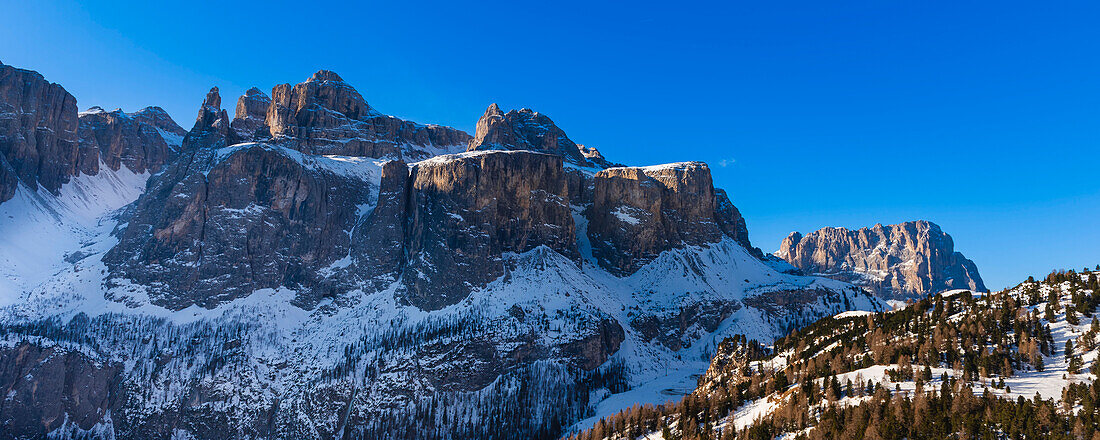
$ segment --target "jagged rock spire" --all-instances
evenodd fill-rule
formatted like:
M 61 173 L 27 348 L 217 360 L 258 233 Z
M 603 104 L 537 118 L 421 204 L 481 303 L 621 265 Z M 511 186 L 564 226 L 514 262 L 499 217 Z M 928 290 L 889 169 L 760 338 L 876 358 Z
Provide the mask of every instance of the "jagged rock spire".
M 199 110 L 195 125 L 192 131 L 199 129 L 205 129 L 213 126 L 222 111 L 221 106 L 221 99 L 219 89 L 215 86 L 207 93 Z
M 472 144 L 480 144 L 485 138 L 491 126 L 499 122 L 503 119 L 504 114 L 496 103 L 492 103 L 486 110 L 481 118 L 477 121 L 475 132 L 475 138 L 471 142 Z
M 218 87 L 214 86 L 208 92 L 201 106 L 194 126 L 188 134 L 183 143 L 183 150 L 193 150 L 197 147 L 206 146 L 213 146 L 219 144 L 234 144 L 237 138 L 230 130 L 230 120 L 226 111 L 221 108 L 221 99 Z M 210 138 L 208 134 L 217 134 L 217 138 Z

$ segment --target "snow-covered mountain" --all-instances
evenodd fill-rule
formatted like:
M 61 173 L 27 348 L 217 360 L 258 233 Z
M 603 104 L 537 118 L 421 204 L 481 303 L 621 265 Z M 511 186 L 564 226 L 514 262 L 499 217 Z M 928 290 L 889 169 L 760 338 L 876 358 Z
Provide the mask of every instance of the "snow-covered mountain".
M 1094 438 L 1097 432 L 1100 363 L 1098 359 L 1100 324 L 1095 313 L 1100 301 L 1099 265 L 1095 271 L 1057 271 L 1042 280 L 1031 279 L 1013 288 L 987 295 L 959 289 L 927 297 L 897 310 L 879 313 L 851 311 L 828 317 L 779 339 L 771 348 L 739 336 L 723 342 L 694 392 L 679 403 L 658 407 L 638 408 L 609 417 L 575 439 L 803 438 L 808 439 L 859 438 Z
M 0 194 L 12 194 L 0 204 L 0 285 L 7 303 L 0 311 L 0 385 L 8 396 L 0 405 L 0 427 L 14 436 L 72 438 L 556 438 L 570 426 L 585 427 L 599 417 L 638 403 L 660 402 L 689 391 L 723 339 L 737 333 L 768 341 L 801 325 L 848 310 L 883 310 L 883 302 L 842 281 L 780 273 L 750 244 L 743 217 L 722 191 L 713 187 L 708 166 L 695 162 L 646 167 L 615 166 L 593 149 L 577 145 L 546 116 L 526 109 L 504 113 L 493 104 L 478 123 L 474 137 L 452 128 L 410 122 L 379 113 L 334 72 L 321 71 L 300 85 L 277 85 L 269 96 L 254 88 L 241 97 L 231 120 L 216 88 L 206 96 L 193 128 L 185 133 L 156 109 L 130 114 L 95 109 L 77 115 L 74 98 L 39 75 L 0 64 L 0 96 L 8 125 L 0 125 Z M 27 101 L 28 92 L 41 90 L 53 98 Z M 31 160 L 58 166 L 31 168 Z

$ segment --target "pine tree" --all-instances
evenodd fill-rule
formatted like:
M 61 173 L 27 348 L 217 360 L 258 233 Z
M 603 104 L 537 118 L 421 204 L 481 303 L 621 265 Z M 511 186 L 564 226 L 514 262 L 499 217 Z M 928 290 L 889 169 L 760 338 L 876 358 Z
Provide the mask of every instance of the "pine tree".
M 1070 374 L 1077 374 L 1082 366 L 1082 360 L 1080 356 L 1073 356 L 1070 360 L 1066 370 Z

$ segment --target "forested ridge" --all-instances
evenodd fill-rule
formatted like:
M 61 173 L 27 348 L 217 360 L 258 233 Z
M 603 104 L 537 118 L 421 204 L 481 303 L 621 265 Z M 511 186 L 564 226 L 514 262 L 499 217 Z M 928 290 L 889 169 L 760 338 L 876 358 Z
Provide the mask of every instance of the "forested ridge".
M 1055 271 L 1039 281 L 1033 278 L 1005 291 L 989 294 L 954 291 L 931 296 L 894 311 L 879 313 L 848 313 L 822 319 L 775 341 L 771 347 L 740 336 L 724 340 L 696 390 L 680 401 L 654 406 L 637 406 L 599 421 L 591 430 L 568 435 L 569 440 L 614 439 L 892 439 L 1034 439 L 1100 439 L 1100 387 L 1093 382 L 1100 373 L 1100 362 L 1096 362 L 1100 321 L 1094 319 L 1100 299 L 1097 270 Z

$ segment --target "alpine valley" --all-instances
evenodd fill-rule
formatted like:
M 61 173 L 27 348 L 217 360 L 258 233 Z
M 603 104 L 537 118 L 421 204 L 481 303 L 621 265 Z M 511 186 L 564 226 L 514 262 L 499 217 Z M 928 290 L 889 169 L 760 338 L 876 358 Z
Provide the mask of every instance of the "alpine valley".
M 246 91 L 229 116 L 216 87 L 203 98 L 191 130 L 184 130 L 157 106 L 135 111 L 78 110 L 76 98 L 35 72 L 0 64 L 0 299 L 0 437 L 75 439 L 554 439 L 581 433 L 589 438 L 714 438 L 729 435 L 815 435 L 880 415 L 860 405 L 891 405 L 890 391 L 931 391 L 1056 398 L 1079 377 L 1050 357 L 1070 339 L 1092 350 L 1082 335 L 1092 318 L 1069 322 L 1068 313 L 1091 316 L 1096 278 L 1077 273 L 989 296 L 931 296 L 947 290 L 985 292 L 978 269 L 937 225 L 923 221 L 853 230 L 834 228 L 788 237 L 774 255 L 752 246 L 744 218 L 725 191 L 714 187 L 708 165 L 698 162 L 628 167 L 574 141 L 546 115 L 527 109 L 505 111 L 491 104 L 477 122 L 475 133 L 387 116 L 335 73 L 320 70 L 304 82 Z M 1086 370 L 1096 353 L 1088 350 L 1077 361 Z

